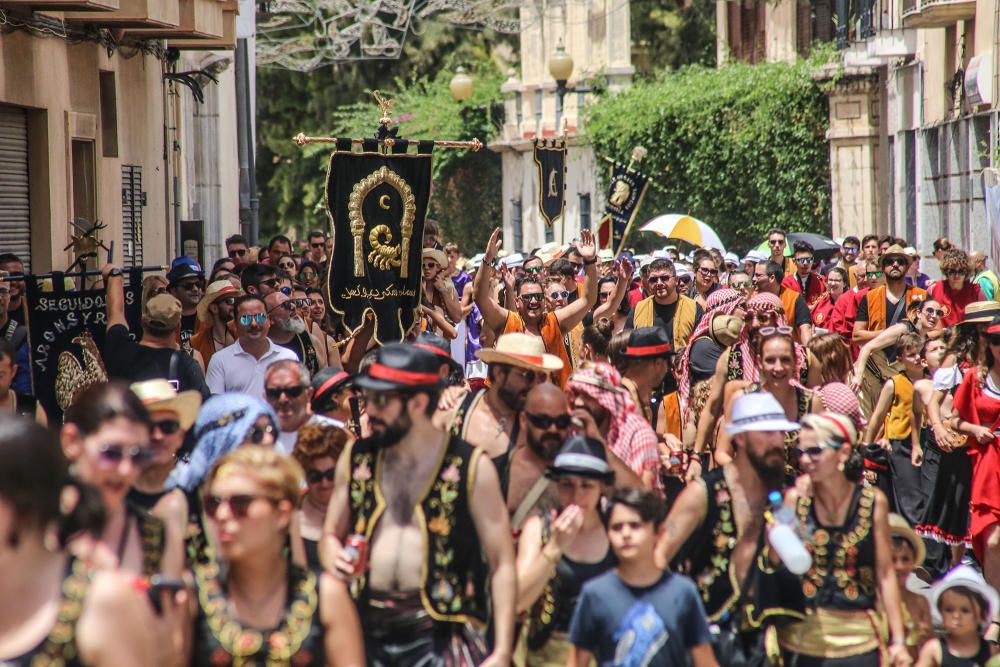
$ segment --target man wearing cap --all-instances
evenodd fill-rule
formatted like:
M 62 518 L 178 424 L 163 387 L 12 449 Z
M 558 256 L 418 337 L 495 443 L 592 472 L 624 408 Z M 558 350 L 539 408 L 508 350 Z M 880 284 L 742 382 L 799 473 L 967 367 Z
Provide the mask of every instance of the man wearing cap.
M 271 363 L 282 359 L 299 360 L 293 351 L 272 342 L 268 335 L 270 327 L 266 305 L 261 297 L 249 294 L 239 297 L 234 304 L 237 339 L 235 343 L 216 352 L 209 363 L 206 375 L 207 384 L 213 395 L 228 392 L 244 393 L 261 398 L 264 394 L 264 373 Z
M 173 260 L 171 268 L 167 274 L 168 290 L 181 304 L 182 310 L 179 339 L 182 349 L 188 349 L 197 325 L 197 306 L 203 295 L 205 276 L 201 266 L 191 257 L 184 255 Z
M 160 499 L 168 493 L 165 484 L 177 461 L 177 455 L 183 445 L 186 434 L 194 423 L 202 402 L 202 396 L 198 391 L 190 390 L 178 393 L 167 380 L 155 379 L 131 384 L 131 389 L 149 411 L 152 424 L 149 441 L 150 461 L 143 467 L 139 477 L 128 492 L 127 500 L 151 512 Z
M 125 317 L 125 301 L 122 270 L 107 264 L 102 270 L 106 292 L 107 329 L 102 354 L 109 378 L 119 378 L 135 382 L 159 378 L 168 379 L 179 391 L 196 390 L 207 399 L 209 392 L 202 370 L 195 358 L 179 349 L 177 330 L 180 326 L 182 309 L 179 301 L 170 294 L 160 294 L 148 300 L 146 312 L 141 319 L 142 337 L 140 344 L 133 341 Z
M 657 258 L 650 263 L 646 280 L 651 295 L 637 303 L 626 321 L 625 328 L 638 328 L 656 326 L 661 327 L 666 333 L 668 340 L 675 349 L 685 346 L 698 318 L 698 307 L 694 300 L 679 293 L 677 287 L 675 266 L 669 259 Z
M 731 461 L 705 473 L 702 478 L 687 485 L 672 506 L 657 548 L 657 562 L 662 567 L 670 566 L 692 578 L 698 586 L 710 624 L 716 624 L 718 640 L 735 639 L 739 651 L 748 655 L 762 655 L 764 628 L 749 629 L 744 623 L 745 613 L 750 612 L 753 619 L 761 619 L 766 612 L 776 613 L 801 606 L 802 592 L 800 580 L 783 569 L 771 574 L 759 568 L 754 574 L 757 590 L 747 597 L 739 594 L 758 562 L 758 543 L 765 528 L 764 510 L 768 507 L 768 493 L 784 486 L 785 462 L 784 432 L 798 429 L 799 425 L 787 420 L 784 409 L 774 396 L 765 391 L 743 394 L 733 402 L 732 421 L 724 426 L 732 440 L 735 455 Z M 756 607 L 758 600 L 768 600 L 774 609 Z
M 853 332 L 853 341 L 860 346 L 877 336 L 879 332 L 903 319 L 910 301 L 926 299 L 927 294 L 924 290 L 906 285 L 905 275 L 910 263 L 909 258 L 898 245 L 891 245 L 879 261 L 885 284 L 869 290 L 859 302 Z
M 393 343 L 376 350 L 373 362 L 354 381 L 364 392 L 371 436 L 351 444 L 338 461 L 335 486 L 320 548 L 324 567 L 347 580 L 355 580 L 369 665 L 454 664 L 507 665 L 512 651 L 516 590 L 514 556 L 509 524 L 497 472 L 484 453 L 455 435 L 442 432 L 431 422 L 440 390 L 439 363 L 433 354 L 412 345 Z M 360 538 L 368 544 L 367 568 L 357 563 L 357 551 L 344 546 L 350 535 L 352 544 Z M 480 629 L 490 620 L 493 630 L 493 653 L 487 657 Z
M 233 324 L 235 299 L 240 295 L 240 291 L 228 280 L 219 280 L 209 285 L 204 296 L 198 304 L 196 311 L 201 325 L 200 330 L 191 338 L 190 347 L 200 354 L 206 365 L 217 351 L 235 342 L 236 338 L 235 329 Z
M 264 299 L 270 323 L 268 335 L 272 342 L 293 352 L 299 361 L 303 363 L 310 373 L 316 373 L 320 367 L 320 362 L 317 350 L 319 343 L 307 329 L 306 323 L 295 311 L 291 297 L 279 291 L 267 295 Z
M 793 260 L 796 266 L 796 272 L 792 275 L 786 275 L 781 282 L 782 288 L 800 294 L 805 298 L 807 305 L 811 310 L 827 289 L 825 279 L 815 269 L 815 257 L 812 245 L 803 241 L 796 241 L 793 245 Z
M 516 312 L 503 307 L 493 298 L 490 288 L 490 274 L 488 270 L 478 272 L 475 281 L 475 301 L 481 311 L 486 326 L 497 332 L 505 334 L 523 332 L 540 338 L 543 342 L 545 351 L 555 356 L 563 363 L 557 375 L 558 384 L 563 387 L 571 371 L 571 363 L 562 337 L 582 322 L 587 312 L 592 309 L 597 299 L 596 249 L 592 233 L 584 229 L 581 233 L 583 241 L 575 250 L 584 267 L 586 277 L 581 296 L 564 307 L 553 312 L 545 312 L 543 287 L 535 278 L 524 278 L 516 289 Z M 484 258 L 484 266 L 490 266 L 499 249 L 501 228 L 497 228 L 491 236 Z
M 487 388 L 468 393 L 458 406 L 449 421 L 451 433 L 484 450 L 492 460 L 499 474 L 502 489 L 507 489 L 509 454 L 518 443 L 520 426 L 518 418 L 525 405 L 527 395 L 534 386 L 545 381 L 549 374 L 558 372 L 564 367 L 561 359 L 546 352 L 542 340 L 525 332 L 500 335 L 495 348 L 482 348 L 476 355 L 488 365 L 487 376 L 489 382 Z

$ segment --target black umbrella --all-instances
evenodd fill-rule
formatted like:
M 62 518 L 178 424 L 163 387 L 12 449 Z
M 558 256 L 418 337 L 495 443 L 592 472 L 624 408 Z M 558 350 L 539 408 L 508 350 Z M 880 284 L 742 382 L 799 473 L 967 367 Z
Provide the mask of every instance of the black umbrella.
M 840 251 L 840 246 L 834 241 L 818 234 L 806 232 L 795 232 L 787 234 L 786 240 L 789 247 L 792 247 L 795 242 L 807 242 L 813 247 L 814 253 L 826 255 L 833 254 Z

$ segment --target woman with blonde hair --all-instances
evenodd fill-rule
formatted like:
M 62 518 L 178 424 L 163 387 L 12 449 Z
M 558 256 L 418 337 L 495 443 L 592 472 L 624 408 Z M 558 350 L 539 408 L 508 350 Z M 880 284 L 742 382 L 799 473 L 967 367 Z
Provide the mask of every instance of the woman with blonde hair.
M 196 592 L 191 611 L 195 614 L 191 665 L 242 664 L 286 664 L 343 667 L 364 665 L 360 623 L 346 585 L 326 572 L 318 574 L 293 564 L 286 547 L 303 480 L 302 468 L 295 460 L 264 447 L 250 446 L 237 449 L 220 459 L 210 471 L 202 494 L 204 507 L 217 535 L 220 559 L 227 567 L 221 568 L 216 560 L 194 565 Z
M 811 555 L 811 567 L 801 578 L 807 611 L 805 619 L 777 629 L 785 665 L 800 667 L 875 667 L 882 664 L 886 653 L 895 667 L 909 666 L 913 661 L 905 646 L 906 635 L 901 609 L 901 596 L 893 566 L 887 497 L 879 490 L 860 484 L 861 458 L 855 447 L 857 433 L 851 420 L 843 415 L 828 412 L 802 417 L 798 446 L 800 467 L 807 478 L 786 494 L 785 504 L 796 512 L 799 522 L 810 531 L 806 546 Z

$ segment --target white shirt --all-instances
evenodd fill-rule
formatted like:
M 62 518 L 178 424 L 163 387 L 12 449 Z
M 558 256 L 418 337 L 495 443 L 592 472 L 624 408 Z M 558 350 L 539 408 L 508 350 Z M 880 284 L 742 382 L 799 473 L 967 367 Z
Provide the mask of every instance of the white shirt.
M 267 369 L 272 363 L 281 360 L 299 361 L 297 355 L 289 349 L 276 345 L 268 339 L 268 349 L 259 360 L 244 350 L 239 341 L 213 354 L 209 362 L 206 374 L 206 383 L 211 393 L 240 392 L 264 400 L 264 376 Z
M 290 455 L 294 449 L 297 442 L 298 431 L 280 431 L 276 439 L 275 450 L 283 454 Z M 305 423 L 310 424 L 319 424 L 332 427 L 344 428 L 344 423 L 338 420 L 315 414 Z

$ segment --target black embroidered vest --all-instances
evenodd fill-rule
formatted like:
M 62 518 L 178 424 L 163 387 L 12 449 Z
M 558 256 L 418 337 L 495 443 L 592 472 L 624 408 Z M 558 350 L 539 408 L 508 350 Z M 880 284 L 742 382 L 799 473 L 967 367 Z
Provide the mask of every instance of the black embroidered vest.
M 485 622 L 487 618 L 487 573 L 475 526 L 470 511 L 469 500 L 475 484 L 475 471 L 482 451 L 450 433 L 426 494 L 415 507 L 414 519 L 424 535 L 426 560 L 423 567 L 421 597 L 424 608 L 437 621 L 465 622 L 472 619 Z M 376 526 L 387 506 L 381 490 L 381 452 L 364 440 L 358 440 L 350 448 L 351 476 L 349 494 L 352 531 L 364 535 L 370 542 Z M 359 594 L 363 599 L 367 593 L 368 580 L 362 577 L 359 582 Z

